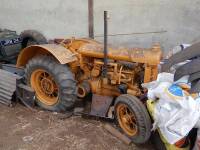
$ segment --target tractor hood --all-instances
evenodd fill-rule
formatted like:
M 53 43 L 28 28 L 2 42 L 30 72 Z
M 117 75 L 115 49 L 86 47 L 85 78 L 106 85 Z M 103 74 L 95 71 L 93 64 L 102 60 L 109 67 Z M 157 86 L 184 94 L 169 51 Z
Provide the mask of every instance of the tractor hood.
M 109 59 L 125 61 L 131 62 L 146 63 L 152 65 L 156 65 L 160 63 L 160 58 L 161 60 L 162 53 L 161 49 L 159 45 L 154 45 L 152 48 L 148 49 L 134 48 L 130 49 L 124 48 L 108 48 L 108 57 Z M 98 44 L 88 43 L 90 44 L 85 44 L 78 49 L 78 53 L 82 54 L 84 56 L 99 58 L 103 58 L 104 56 L 103 44 Z

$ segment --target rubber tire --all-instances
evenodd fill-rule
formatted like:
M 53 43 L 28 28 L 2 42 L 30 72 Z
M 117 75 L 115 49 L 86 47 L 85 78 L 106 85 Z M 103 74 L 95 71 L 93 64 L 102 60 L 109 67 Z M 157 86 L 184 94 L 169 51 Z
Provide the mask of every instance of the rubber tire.
M 38 45 L 41 44 L 47 44 L 47 40 L 42 33 L 41 33 L 36 30 L 23 30 L 25 31 L 21 32 L 20 37 L 22 40 L 22 48 L 24 48 L 28 46 L 38 44 Z
M 54 79 L 58 87 L 59 91 L 58 90 L 59 94 L 58 101 L 56 104 L 49 106 L 50 105 L 46 105 L 36 98 L 36 103 L 41 107 L 47 110 L 59 112 L 62 112 L 71 111 L 73 107 L 76 100 L 76 82 L 74 79 L 74 77 L 67 65 L 63 65 L 56 61 L 53 57 L 49 56 L 37 56 L 28 61 L 25 70 L 25 77 L 28 85 L 30 85 L 30 81 L 31 75 L 35 69 L 43 69 L 49 73 Z
M 136 135 L 132 137 L 131 137 L 127 135 L 133 142 L 133 143 L 137 144 L 141 144 L 145 143 L 149 140 L 151 133 L 151 122 L 150 117 L 147 111 L 145 105 L 136 97 L 128 94 L 124 94 L 117 97 L 117 98 L 114 105 L 115 111 L 115 116 L 118 122 L 118 119 L 116 113 L 116 109 L 118 104 L 123 103 L 121 104 L 126 104 L 129 108 L 134 114 L 137 120 L 138 125 L 139 129 L 139 133 Z M 126 134 L 123 130 L 122 131 Z

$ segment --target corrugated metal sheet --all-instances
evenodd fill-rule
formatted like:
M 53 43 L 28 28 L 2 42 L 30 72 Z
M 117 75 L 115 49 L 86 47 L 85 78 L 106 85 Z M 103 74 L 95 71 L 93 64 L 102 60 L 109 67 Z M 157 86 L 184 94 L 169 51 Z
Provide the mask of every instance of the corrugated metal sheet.
M 0 69 L 0 103 L 2 103 L 6 105 L 11 106 L 12 104 L 12 99 L 14 95 L 14 93 L 16 90 L 16 80 L 21 78 L 21 77 L 17 75 L 4 70 Z

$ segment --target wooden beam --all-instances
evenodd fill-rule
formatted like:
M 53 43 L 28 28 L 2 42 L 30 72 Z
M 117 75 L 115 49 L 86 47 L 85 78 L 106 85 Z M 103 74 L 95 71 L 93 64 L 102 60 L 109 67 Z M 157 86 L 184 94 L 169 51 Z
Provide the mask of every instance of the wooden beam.
M 106 129 L 106 130 L 119 139 L 125 143 L 125 144 L 130 145 L 132 141 L 125 135 L 118 130 L 114 127 L 111 125 L 107 123 L 106 124 L 105 123 L 103 127 Z
M 94 39 L 94 17 L 93 14 L 94 16 L 93 11 L 93 0 L 88 0 L 88 25 L 89 37 L 93 39 Z

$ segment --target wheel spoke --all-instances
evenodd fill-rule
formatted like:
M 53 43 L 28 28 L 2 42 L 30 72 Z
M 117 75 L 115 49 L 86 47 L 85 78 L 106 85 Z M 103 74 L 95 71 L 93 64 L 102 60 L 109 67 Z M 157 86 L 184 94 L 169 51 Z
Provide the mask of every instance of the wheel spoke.
M 123 114 L 126 115 L 127 114 L 126 109 L 124 106 L 123 110 Z
M 43 76 L 39 76 L 39 80 L 37 81 L 41 81 L 43 78 Z
M 136 120 L 136 119 L 134 115 L 132 113 L 130 116 L 131 120 L 137 121 Z
M 132 123 L 130 124 L 132 129 L 137 129 L 137 125 L 134 123 Z
M 46 79 L 47 76 L 46 72 L 44 72 L 44 76 Z
M 131 115 L 132 113 L 128 107 L 127 108 L 127 114 Z

